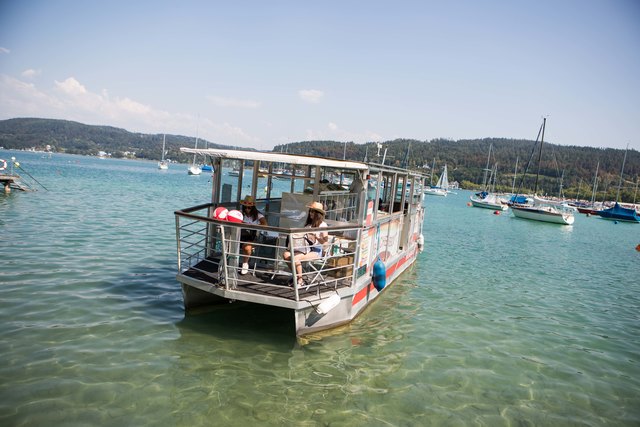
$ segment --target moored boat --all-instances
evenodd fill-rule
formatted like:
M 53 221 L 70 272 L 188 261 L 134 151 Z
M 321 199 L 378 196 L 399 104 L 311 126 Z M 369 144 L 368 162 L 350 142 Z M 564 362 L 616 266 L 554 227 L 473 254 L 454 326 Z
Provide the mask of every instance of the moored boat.
M 483 191 L 470 196 L 470 199 L 472 206 L 481 208 L 497 210 L 501 210 L 503 211 L 508 209 L 507 201 L 492 193 L 488 193 L 485 191 Z
M 169 160 L 166 160 L 165 157 L 166 152 L 165 148 L 166 142 L 166 135 L 163 135 L 163 140 L 162 153 L 161 160 L 158 164 L 158 169 L 163 170 L 168 170 L 169 166 Z
M 511 208 L 513 215 L 519 218 L 566 225 L 572 225 L 575 220 L 575 216 L 570 212 L 565 212 L 553 206 L 534 206 L 512 205 Z
M 610 208 L 601 210 L 597 212 L 598 215 L 605 219 L 629 222 L 634 223 L 640 223 L 640 216 L 639 216 L 635 206 L 632 208 L 627 208 L 622 206 L 618 203 L 620 196 L 620 190 L 622 186 L 625 162 L 628 149 L 628 145 L 627 144 L 622 164 L 615 205 Z
M 443 171 L 438 180 L 435 186 L 431 185 L 424 188 L 424 194 L 429 195 L 442 196 L 446 197 L 449 192 L 449 185 L 448 178 L 447 165 L 445 164 Z M 432 176 L 433 174 L 433 166 L 432 168 Z M 435 165 L 435 158 L 434 160 L 434 167 Z
M 211 201 L 175 212 L 179 270 L 176 276 L 182 287 L 185 308 L 235 301 L 240 301 L 290 310 L 297 337 L 331 328 L 350 322 L 370 304 L 414 262 L 423 248 L 422 230 L 424 214 L 422 189 L 426 182 L 426 177 L 410 170 L 376 164 L 285 154 L 230 150 L 181 148 L 183 152 L 207 157 L 213 167 Z M 321 206 L 327 227 L 321 229 L 329 238 L 319 249 L 319 257 L 303 261 L 301 274 L 294 267 L 295 260 L 282 255 L 286 252 L 293 253 L 299 239 L 310 230 L 303 225 L 311 206 Z M 267 225 L 241 223 L 240 203 L 250 195 L 256 207 L 267 219 Z M 351 184 L 348 189 L 330 190 L 327 178 L 337 174 L 350 178 Z M 288 181 L 276 180 L 272 166 L 277 164 L 282 164 L 297 172 Z M 253 251 L 247 256 L 242 251 L 243 245 L 243 229 L 254 233 Z M 222 162 L 228 167 L 236 167 L 242 172 L 236 178 L 223 172 Z
M 536 145 L 538 141 L 540 137 L 540 145 L 538 159 L 538 170 L 536 177 L 532 204 L 526 204 L 513 203 L 510 205 L 512 214 L 518 218 L 565 225 L 571 225 L 575 222 L 574 209 L 563 205 L 540 198 L 537 195 L 539 174 L 540 174 L 540 162 L 542 154 L 542 149 L 544 141 L 544 135 L 546 123 L 546 118 L 543 118 L 543 122 L 541 126 L 536 141 Z M 516 194 L 512 200 L 518 200 L 518 195 Z M 531 152 L 533 157 L 534 151 Z
M 621 206 L 617 201 L 614 206 L 610 208 L 597 211 L 596 214 L 600 216 L 605 219 L 621 221 L 629 222 L 634 223 L 640 223 L 640 216 L 637 211 L 633 208 L 628 208 Z
M 484 170 L 483 186 L 483 190 L 470 196 L 472 206 L 482 208 L 496 210 L 507 210 L 508 206 L 507 201 L 495 194 L 495 184 L 497 177 L 497 163 L 489 170 L 490 157 L 491 159 L 492 144 L 490 144 L 488 157 L 487 160 L 487 164 Z M 491 173 L 488 178 L 486 174 Z

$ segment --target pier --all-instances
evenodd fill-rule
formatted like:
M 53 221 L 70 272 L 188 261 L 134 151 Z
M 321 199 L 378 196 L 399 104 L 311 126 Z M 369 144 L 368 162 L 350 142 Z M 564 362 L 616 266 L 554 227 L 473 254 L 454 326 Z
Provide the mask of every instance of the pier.
M 5 193 L 10 193 L 12 189 L 16 189 L 22 191 L 33 191 L 33 189 L 27 186 L 20 180 L 20 176 L 16 174 L 0 174 L 0 183 L 3 188 Z

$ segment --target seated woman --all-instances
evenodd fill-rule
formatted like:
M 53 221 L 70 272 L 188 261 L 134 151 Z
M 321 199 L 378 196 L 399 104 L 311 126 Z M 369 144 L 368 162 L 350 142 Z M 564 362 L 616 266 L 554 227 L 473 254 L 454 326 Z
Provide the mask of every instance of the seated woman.
M 320 257 L 322 253 L 322 246 L 329 240 L 329 236 L 327 232 L 318 231 L 314 232 L 309 232 L 299 235 L 295 234 L 291 236 L 293 239 L 293 248 L 295 263 L 296 274 L 299 286 L 303 285 L 302 270 L 301 261 L 314 259 Z M 321 202 L 314 202 L 307 206 L 309 210 L 304 228 L 326 228 L 327 225 L 324 219 L 326 213 Z M 290 251 L 283 252 L 283 259 L 288 262 L 292 256 Z
M 257 210 L 253 196 L 247 195 L 240 203 L 243 207 L 243 223 L 255 225 L 267 225 L 267 221 L 264 215 Z M 240 238 L 242 251 L 243 255 L 242 266 L 240 274 L 245 276 L 248 272 L 249 266 L 249 258 L 253 249 L 252 243 L 256 240 L 257 234 L 257 230 L 242 229 Z

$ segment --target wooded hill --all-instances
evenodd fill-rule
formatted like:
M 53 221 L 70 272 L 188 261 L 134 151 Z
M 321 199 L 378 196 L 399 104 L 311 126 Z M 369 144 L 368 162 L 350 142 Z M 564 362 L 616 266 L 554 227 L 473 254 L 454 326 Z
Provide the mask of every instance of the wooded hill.
M 87 125 L 72 121 L 32 118 L 17 118 L 0 121 L 0 147 L 23 150 L 34 148 L 38 150 L 44 150 L 47 145 L 51 146 L 51 151 L 83 155 L 97 156 L 100 151 L 110 153 L 112 157 L 121 158 L 132 158 L 158 160 L 162 158 L 163 134 L 155 134 L 132 133 L 123 129 L 107 126 L 99 126 Z M 189 163 L 192 157 L 179 151 L 180 147 L 194 147 L 196 138 L 186 136 L 166 134 L 166 141 L 167 158 L 184 163 Z M 209 148 L 234 148 L 230 146 L 208 143 Z M 207 145 L 207 141 L 200 139 L 197 147 L 203 148 Z
M 458 181 L 462 188 L 475 189 L 482 185 L 490 144 L 494 145 L 489 167 L 496 163 L 498 168 L 497 186 L 499 191 L 511 191 L 517 158 L 518 163 L 516 183 L 516 191 L 533 151 L 535 141 L 499 138 L 460 140 L 435 139 L 428 141 L 401 139 L 383 142 L 379 151 L 376 143 L 359 144 L 333 141 L 314 141 L 294 142 L 274 147 L 275 152 L 319 155 L 323 157 L 363 161 L 366 155 L 369 161 L 381 163 L 386 149 L 385 164 L 421 169 L 429 173 L 435 158 L 434 183 L 447 163 L 450 181 Z M 86 155 L 97 155 L 99 151 L 109 152 L 114 157 L 133 157 L 141 159 L 160 160 L 163 134 L 134 133 L 110 126 L 92 126 L 70 121 L 32 118 L 19 118 L 0 121 L 0 146 L 9 149 L 44 149 L 49 144 L 52 151 Z M 552 138 L 544 143 L 540 173 L 539 194 L 558 196 L 562 176 L 564 197 L 590 199 L 597 165 L 599 163 L 597 200 L 615 200 L 625 150 L 616 149 L 555 145 Z M 621 200 L 629 202 L 640 200 L 640 194 L 635 195 L 640 171 L 640 152 L 631 148 L 627 154 Z M 166 134 L 168 158 L 184 163 L 190 162 L 190 156 L 179 152 L 180 147 L 194 147 L 196 137 Z M 522 193 L 532 191 L 537 165 L 537 151 L 523 183 Z M 222 148 L 235 148 L 200 139 L 197 147 Z

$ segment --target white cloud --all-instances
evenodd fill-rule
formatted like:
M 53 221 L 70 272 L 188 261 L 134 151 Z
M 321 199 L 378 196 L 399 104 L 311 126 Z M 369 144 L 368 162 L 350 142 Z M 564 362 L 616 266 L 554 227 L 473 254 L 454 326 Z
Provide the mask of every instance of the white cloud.
M 124 112 L 135 114 L 152 114 L 153 112 L 150 107 L 132 100 L 128 98 L 124 98 L 122 99 L 116 99 L 115 104 L 118 108 Z
M 55 112 L 61 107 L 61 103 L 43 92 L 37 89 L 34 84 L 24 82 L 14 78 L 4 75 L 0 75 L 0 118 L 29 117 L 50 117 L 54 114 L 42 115 L 43 111 Z
M 244 100 L 240 99 L 228 98 L 216 96 L 208 96 L 207 99 L 217 106 L 222 107 L 245 108 L 252 109 L 259 108 L 261 104 L 257 101 L 251 100 Z
M 28 69 L 24 71 L 21 74 L 23 77 L 31 79 L 41 74 L 41 70 Z
M 0 54 L 9 54 L 10 52 L 10 50 L 6 48 L 0 46 Z
M 241 146 L 260 144 L 262 140 L 252 136 L 242 128 L 227 122 L 218 123 L 189 114 L 159 110 L 128 97 L 111 97 L 107 90 L 103 89 L 98 92 L 92 92 L 73 76 L 61 81 L 55 81 L 53 87 L 48 90 L 42 90 L 34 85 L 9 76 L 0 74 L 0 119 L 20 117 L 35 117 L 71 120 L 87 124 L 106 125 L 120 127 L 132 132 L 155 133 L 171 133 L 183 135 L 194 135 L 198 129 L 200 137 L 216 143 Z
M 298 95 L 303 101 L 311 103 L 319 103 L 325 94 L 322 91 L 314 89 L 304 89 L 298 91 Z
M 68 77 L 65 81 L 61 82 L 55 81 L 55 84 L 58 90 L 62 92 L 67 95 L 74 96 L 79 96 L 83 95 L 87 93 L 86 88 L 81 84 L 73 77 Z

